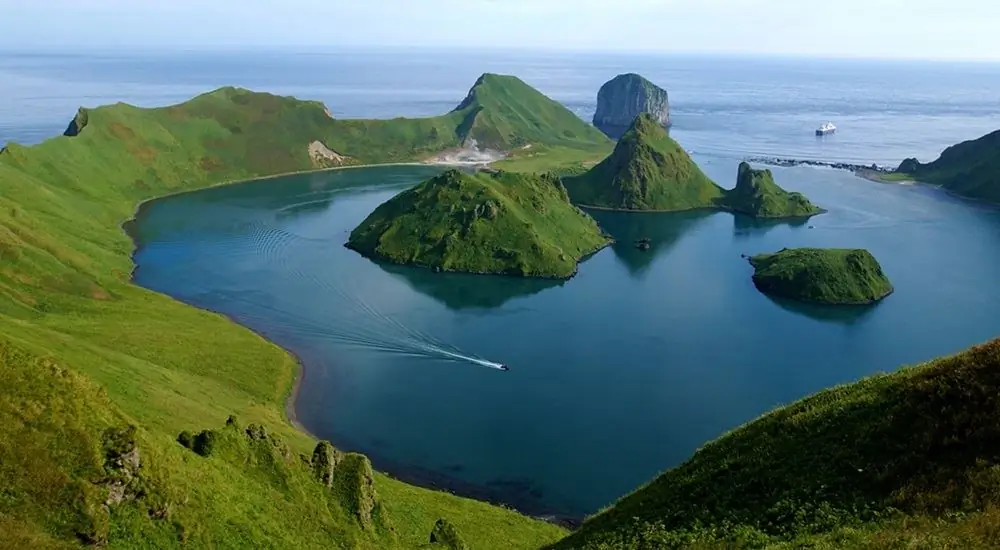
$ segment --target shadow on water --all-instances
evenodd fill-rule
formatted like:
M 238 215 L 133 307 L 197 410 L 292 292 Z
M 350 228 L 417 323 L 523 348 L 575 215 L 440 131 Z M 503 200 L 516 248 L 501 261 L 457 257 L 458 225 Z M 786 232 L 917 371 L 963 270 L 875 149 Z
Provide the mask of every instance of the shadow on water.
M 769 296 L 765 295 L 771 302 L 786 311 L 815 320 L 823 322 L 848 326 L 854 326 L 860 324 L 872 314 L 880 303 L 864 305 L 825 305 L 806 303 L 788 299 Z
M 733 214 L 733 229 L 734 235 L 741 237 L 747 237 L 757 235 L 762 235 L 779 226 L 787 226 L 791 228 L 800 228 L 808 223 L 812 219 L 807 217 L 797 218 L 775 219 L 761 219 L 755 218 L 741 214 Z
M 373 262 L 384 271 L 406 282 L 412 289 L 437 301 L 452 310 L 492 309 L 500 307 L 512 299 L 536 294 L 546 289 L 563 285 L 566 281 L 551 279 L 457 273 L 436 273 L 427 269 L 380 262 Z
M 682 236 L 704 220 L 719 213 L 711 211 L 695 211 L 672 213 L 653 213 L 598 211 L 587 211 L 615 241 L 611 247 L 619 260 L 633 276 L 639 276 L 647 270 L 657 255 L 667 252 L 677 243 Z M 641 239 L 649 239 L 649 250 L 642 250 L 637 247 L 637 242 Z

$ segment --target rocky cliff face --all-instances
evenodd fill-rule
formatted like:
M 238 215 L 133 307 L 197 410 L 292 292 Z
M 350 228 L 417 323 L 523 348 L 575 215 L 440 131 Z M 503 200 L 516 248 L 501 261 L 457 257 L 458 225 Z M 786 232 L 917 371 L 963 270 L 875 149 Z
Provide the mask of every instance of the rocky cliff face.
M 658 123 L 666 127 L 670 125 L 668 92 L 639 75 L 631 73 L 620 75 L 604 84 L 599 91 L 597 109 L 593 121 L 596 127 L 613 139 L 618 139 L 626 131 L 637 116 L 644 113 L 648 114 Z

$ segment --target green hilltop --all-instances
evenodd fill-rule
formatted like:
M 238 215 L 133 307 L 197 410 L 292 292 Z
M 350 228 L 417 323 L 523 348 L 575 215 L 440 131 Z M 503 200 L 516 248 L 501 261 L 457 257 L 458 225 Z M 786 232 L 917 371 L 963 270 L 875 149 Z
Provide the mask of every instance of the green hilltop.
M 585 522 L 579 530 L 550 548 L 554 550 L 725 549 L 840 549 L 941 548 L 985 549 L 996 548 L 1000 498 L 997 491 L 1000 462 L 997 457 L 1000 428 L 994 419 L 1000 411 L 1000 339 L 959 354 L 824 391 L 778 409 L 703 446 L 694 456 Z
M 781 218 L 806 217 L 823 212 L 799 193 L 790 193 L 775 184 L 770 170 L 755 170 L 745 163 L 740 164 L 736 187 L 730 190 L 723 189 L 705 175 L 687 153 L 651 115 L 644 113 L 636 117 L 615 148 L 611 155 L 584 174 L 566 177 L 564 181 L 573 201 L 583 207 L 628 211 L 676 211 L 700 209 L 718 209 L 736 212 L 759 218 Z
M 555 176 L 483 171 L 473 174 L 450 170 L 396 196 L 379 206 L 351 233 L 347 246 L 371 258 L 432 268 L 438 270 L 540 277 L 566 278 L 575 274 L 579 260 L 607 245 L 610 241 L 591 218 L 572 205 L 561 182 Z
M 807 217 L 821 213 L 821 209 L 815 206 L 801 193 L 785 191 L 774 182 L 772 173 L 769 169 L 759 170 L 753 169 L 747 162 L 741 162 L 738 168 L 738 176 L 735 188 L 727 191 L 722 202 L 731 211 L 748 215 L 757 218 L 796 218 Z
M 408 485 L 373 470 L 364 456 L 340 453 L 297 428 L 285 413 L 300 368 L 290 354 L 226 319 L 131 284 L 133 244 L 121 227 L 142 200 L 234 181 L 332 165 L 421 159 L 481 134 L 457 131 L 461 113 L 414 121 L 333 121 L 321 104 L 226 87 L 179 105 L 152 110 L 119 105 L 80 111 L 64 135 L 29 148 L 12 143 L 0 153 L 0 531 L 1 548 L 324 548 L 626 549 L 633 548 L 997 548 L 1000 513 L 997 417 L 1000 389 L 1000 340 L 921 366 L 828 390 L 777 410 L 704 446 L 693 457 L 590 519 L 568 539 L 566 530 L 498 507 Z M 546 130 L 552 145 L 538 146 L 559 161 L 585 158 Z M 510 144 L 527 123 L 509 119 Z M 541 156 L 530 158 L 532 167 L 546 166 Z
M 785 249 L 773 254 L 764 254 L 751 257 L 750 262 L 754 268 L 753 283 L 763 293 L 801 301 L 840 305 L 875 303 L 893 292 L 892 285 L 871 253 L 863 249 L 834 249 L 800 248 L 796 249 Z
M 674 211 L 714 207 L 724 194 L 723 190 L 706 176 L 688 155 L 649 114 L 643 113 L 635 118 L 631 126 L 620 139 L 611 155 L 584 174 L 566 178 L 564 182 L 573 201 L 583 206 L 620 210 L 651 211 Z
M 147 110 L 123 104 L 80 111 L 64 135 L 31 147 L 11 144 L 0 154 L 0 370 L 4 383 L 0 393 L 0 546 L 15 548 L 68 548 L 84 542 L 115 548 L 157 547 L 274 548 L 414 548 L 426 544 L 437 521 L 445 518 L 473 548 L 538 548 L 563 536 L 566 530 L 498 507 L 408 485 L 374 471 L 358 457 L 341 473 L 349 483 L 326 486 L 311 474 L 316 440 L 296 428 L 284 414 L 299 368 L 293 356 L 217 314 L 199 310 L 131 284 L 133 242 L 121 228 L 142 200 L 233 181 L 324 166 L 310 155 L 310 144 L 319 140 L 352 163 L 412 159 L 460 139 L 453 133 L 428 146 L 416 130 L 446 128 L 437 121 L 333 121 L 320 104 L 226 87 L 175 106 Z M 240 418 L 239 428 L 217 429 L 230 414 Z M 191 450 L 177 440 L 184 431 L 191 433 Z M 197 453 L 214 445 L 219 452 Z
M 963 142 L 946 148 L 935 161 L 923 164 L 913 158 L 904 160 L 890 178 L 909 177 L 924 182 L 938 185 L 960 196 L 1000 203 L 1000 129 L 977 139 Z

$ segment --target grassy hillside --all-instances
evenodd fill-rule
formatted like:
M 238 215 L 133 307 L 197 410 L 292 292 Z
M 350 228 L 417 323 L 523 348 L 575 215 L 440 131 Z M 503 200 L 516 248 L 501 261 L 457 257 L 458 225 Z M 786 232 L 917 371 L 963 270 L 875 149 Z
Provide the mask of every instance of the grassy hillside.
M 919 181 L 940 185 L 957 195 L 994 202 L 1000 202 L 1000 129 L 977 139 L 963 142 L 945 149 L 937 160 L 923 165 L 915 159 L 906 159 L 897 169 L 896 174 L 910 177 Z
M 130 284 L 132 243 L 120 227 L 142 199 L 238 179 L 315 167 L 307 148 L 312 139 L 337 133 L 319 104 L 225 88 L 175 107 L 148 110 L 121 105 L 82 111 L 66 135 L 29 148 L 13 144 L 0 154 L 0 363 L 4 382 L 0 389 L 0 487 L 0 547 L 66 547 L 107 536 L 109 548 L 190 546 L 224 548 L 413 548 L 426 544 L 437 520 L 447 518 L 474 548 L 535 548 L 559 538 L 565 531 L 500 508 L 402 484 L 376 473 L 373 488 L 393 530 L 366 528 L 352 511 L 357 501 L 318 483 L 298 456 L 311 457 L 315 442 L 285 420 L 283 406 L 297 372 L 295 361 L 284 351 L 217 315 L 195 309 Z M 220 453 L 203 458 L 176 442 L 182 430 L 196 434 L 206 429 L 221 430 Z M 290 461 L 240 434 L 251 424 L 263 425 L 296 459 Z M 222 424 L 231 413 L 239 417 L 241 429 L 226 433 Z M 365 464 L 355 461 L 352 478 L 365 480 Z M 131 468 L 132 446 L 139 449 L 140 469 Z M 113 495 L 124 500 L 105 509 L 102 505 Z M 338 152 L 361 156 L 361 150 L 344 147 Z
M 770 170 L 754 170 L 747 162 L 741 162 L 738 168 L 737 184 L 734 189 L 726 191 L 725 196 L 721 203 L 729 210 L 758 218 L 802 218 L 818 214 L 823 211 L 814 205 L 801 193 L 785 191 L 775 183 Z
M 1000 432 L 995 419 L 1000 410 L 1000 346 L 999 339 L 951 357 L 822 392 L 768 414 L 704 446 L 693 457 L 586 522 L 579 531 L 552 547 L 559 549 L 722 548 L 955 548 L 995 548 L 1000 539 L 997 520 L 1000 501 Z
M 570 203 L 564 187 L 557 177 L 501 172 L 479 172 L 471 174 L 450 170 L 394 197 L 381 205 L 352 231 L 347 246 L 369 257 L 402 264 L 409 264 L 449 271 L 563 278 L 573 276 L 581 258 L 610 243 L 593 220 Z
M 643 114 L 635 118 L 632 125 L 619 141 L 611 155 L 584 174 L 565 178 L 565 184 L 573 201 L 580 205 L 621 210 L 674 211 L 714 207 L 723 196 L 723 190 L 706 176 L 688 155 L 650 115 Z
M 773 254 L 764 254 L 751 257 L 749 262 L 754 266 L 753 282 L 760 291 L 768 294 L 800 301 L 830 304 L 867 304 L 880 300 L 892 292 L 893 288 L 878 262 L 866 249 L 834 249 L 800 248 L 796 249 L 785 249 Z
M 467 96 L 449 117 L 462 116 L 457 133 L 464 144 L 474 139 L 479 145 L 495 149 L 510 150 L 530 145 L 535 146 L 542 145 L 584 148 L 610 143 L 609 139 L 598 130 L 585 122 L 559 103 L 548 98 L 516 77 L 491 74 L 484 74 L 477 81 Z

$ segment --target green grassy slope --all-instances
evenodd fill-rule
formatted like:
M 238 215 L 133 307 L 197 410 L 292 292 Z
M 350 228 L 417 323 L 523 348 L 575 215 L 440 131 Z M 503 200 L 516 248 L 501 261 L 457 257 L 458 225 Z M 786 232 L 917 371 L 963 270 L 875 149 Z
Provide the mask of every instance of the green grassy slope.
M 571 204 L 559 179 L 550 175 L 543 176 L 505 172 L 468 174 L 455 170 L 450 170 L 394 197 L 381 205 L 352 231 L 347 246 L 369 257 L 405 264 L 410 264 L 450 271 L 564 278 L 575 274 L 578 260 L 610 243 L 593 220 Z
M 504 150 L 515 149 L 529 144 L 586 148 L 596 145 L 609 144 L 610 140 L 594 127 L 586 123 L 561 104 L 546 97 L 516 77 L 484 73 L 477 81 L 465 99 L 449 116 L 462 115 L 462 120 L 457 133 L 464 143 L 473 138 L 480 146 Z
M 1000 202 L 1000 129 L 977 139 L 963 142 L 945 149 L 937 160 L 923 165 L 915 159 L 905 159 L 895 173 L 911 177 L 919 181 L 940 185 L 957 195 L 994 202 Z
M 282 409 L 298 369 L 294 360 L 282 350 L 216 314 L 200 311 L 130 284 L 132 243 L 120 227 L 142 199 L 238 179 L 309 168 L 308 142 L 333 128 L 320 106 L 289 99 L 225 88 L 179 106 L 149 110 L 120 105 L 84 111 L 78 119 L 78 135 L 59 137 L 30 148 L 12 144 L 0 154 L 0 337 L 4 385 L 0 386 L 0 432 L 4 465 L 28 465 L 32 468 L 1 466 L 0 546 L 19 547 L 18 540 L 56 547 L 73 544 L 100 513 L 108 488 L 92 483 L 103 472 L 103 430 L 134 424 L 143 467 L 159 500 L 116 507 L 107 517 L 110 548 L 173 547 L 186 538 L 189 546 L 244 547 L 416 547 L 425 543 L 437 519 L 447 518 L 475 548 L 536 548 L 563 535 L 563 530 L 499 508 L 409 486 L 376 474 L 374 485 L 395 530 L 394 536 L 365 531 L 339 499 L 320 498 L 321 492 L 299 466 L 286 465 L 265 476 L 237 454 L 201 458 L 176 443 L 178 433 L 215 427 L 232 413 L 244 422 L 264 425 L 297 455 L 311 453 L 314 442 L 287 422 Z
M 785 249 L 773 254 L 764 254 L 751 257 L 749 262 L 754 266 L 753 282 L 761 292 L 794 300 L 830 304 L 867 304 L 880 300 L 892 292 L 893 288 L 878 262 L 866 249 L 833 249 L 799 248 L 795 249 Z
M 621 138 L 611 155 L 584 174 L 565 178 L 564 182 L 574 203 L 581 205 L 622 210 L 675 211 L 699 208 L 713 208 L 723 196 L 723 190 L 706 176 L 683 149 L 647 113 L 637 116 L 629 129 Z
M 579 531 L 552 547 L 560 549 L 714 548 L 994 548 L 1000 539 L 996 521 L 1000 495 L 1000 426 L 994 421 L 1000 410 L 1000 339 L 957 355 L 824 391 L 768 414 L 704 446 L 688 462 L 670 470 L 585 523 Z
M 795 218 L 808 217 L 822 212 L 822 210 L 814 205 L 801 193 L 785 191 L 775 183 L 770 170 L 754 170 L 747 162 L 741 162 L 738 169 L 737 183 L 734 189 L 727 190 L 721 202 L 727 209 L 757 218 Z

